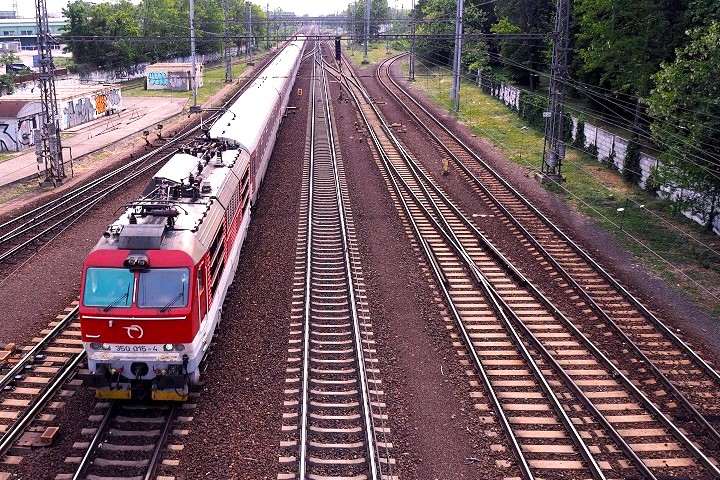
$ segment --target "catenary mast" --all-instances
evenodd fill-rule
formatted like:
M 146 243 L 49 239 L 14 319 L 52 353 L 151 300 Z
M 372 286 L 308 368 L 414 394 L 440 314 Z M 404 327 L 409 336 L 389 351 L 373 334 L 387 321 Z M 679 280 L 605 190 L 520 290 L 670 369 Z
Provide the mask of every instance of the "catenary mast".
M 37 28 L 37 42 L 39 62 L 39 84 L 41 99 L 41 125 L 34 132 L 34 137 L 38 167 L 44 166 L 45 172 L 44 180 L 40 182 L 42 186 L 55 186 L 63 183 L 66 177 L 63 160 L 56 92 L 54 78 L 54 66 L 51 49 L 52 41 L 49 28 L 46 0 L 35 0 Z

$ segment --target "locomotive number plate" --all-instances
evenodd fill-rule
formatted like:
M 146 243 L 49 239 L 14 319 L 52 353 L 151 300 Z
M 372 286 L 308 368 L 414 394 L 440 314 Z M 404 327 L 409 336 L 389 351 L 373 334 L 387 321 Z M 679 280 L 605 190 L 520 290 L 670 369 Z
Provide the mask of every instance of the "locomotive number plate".
M 139 345 L 111 345 L 111 351 L 115 353 L 133 353 L 156 352 L 162 352 L 162 345 Z

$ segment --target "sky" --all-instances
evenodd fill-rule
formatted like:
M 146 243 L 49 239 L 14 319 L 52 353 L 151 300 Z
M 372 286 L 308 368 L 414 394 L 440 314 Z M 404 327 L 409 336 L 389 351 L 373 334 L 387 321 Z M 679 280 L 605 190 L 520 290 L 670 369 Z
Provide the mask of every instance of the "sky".
M 271 11 L 276 8 L 280 8 L 284 11 L 289 12 L 293 12 L 299 15 L 307 14 L 311 16 L 315 16 L 338 13 L 344 11 L 351 0 L 254 0 L 253 3 L 261 6 L 264 10 L 268 4 Z M 34 0 L 14 0 L 17 2 L 19 13 L 22 18 L 31 18 L 35 17 L 35 4 Z M 48 14 L 59 13 L 67 4 L 69 0 L 46 0 L 47 6 Z M 0 0 L 0 11 L 11 11 L 13 8 L 13 0 Z

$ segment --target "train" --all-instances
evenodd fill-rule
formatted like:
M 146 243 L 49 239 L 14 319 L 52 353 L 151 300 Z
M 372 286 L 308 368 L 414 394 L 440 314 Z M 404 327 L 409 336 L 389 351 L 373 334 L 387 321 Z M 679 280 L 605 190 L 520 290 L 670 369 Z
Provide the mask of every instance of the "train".
M 140 198 L 127 204 L 119 218 L 109 225 L 83 262 L 78 313 L 83 347 L 87 355 L 87 368 L 80 375 L 85 386 L 94 390 L 98 399 L 149 399 L 163 401 L 184 401 L 200 377 L 201 364 L 221 320 L 223 302 L 234 276 L 251 217 L 251 207 L 257 198 L 302 58 L 306 37 L 297 34 L 278 54 L 238 98 L 209 128 L 180 147 L 152 178 Z

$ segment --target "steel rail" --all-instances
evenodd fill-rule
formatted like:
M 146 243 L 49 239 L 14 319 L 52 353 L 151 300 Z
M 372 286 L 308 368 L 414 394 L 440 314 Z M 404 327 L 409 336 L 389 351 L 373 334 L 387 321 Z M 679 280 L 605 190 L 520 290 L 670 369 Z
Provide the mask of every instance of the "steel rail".
M 651 400 L 638 388 L 631 381 L 618 367 L 573 324 L 538 288 L 516 269 L 512 263 L 497 250 L 492 244 L 452 203 L 426 175 L 424 181 L 433 186 L 446 203 L 454 212 L 474 233 L 518 282 L 525 286 L 546 308 L 579 338 L 582 342 L 612 373 L 614 377 L 619 379 L 622 383 L 672 434 L 705 468 L 718 478 L 720 478 L 720 470 L 671 420 L 667 418 Z M 618 435 L 612 433 L 615 429 L 605 421 L 601 423 L 611 427 L 609 431 L 624 452 L 628 453 L 632 450 L 625 440 Z M 654 478 L 634 452 L 629 454 L 630 458 L 637 459 L 636 466 L 646 474 L 647 478 Z M 501 299 L 506 309 L 512 311 L 496 290 L 492 288 L 494 295 Z M 593 407 L 592 409 L 602 416 L 598 410 Z M 563 369 L 563 376 L 571 378 L 565 374 Z M 517 322 L 522 323 L 518 317 Z M 439 230 L 444 232 L 444 228 Z
M 461 315 L 455 306 L 450 294 L 447 280 L 431 248 L 422 234 L 419 226 L 415 220 L 408 204 L 401 194 L 401 190 L 394 177 L 389 176 L 403 209 L 406 218 L 415 233 L 415 237 L 424 253 L 438 282 L 438 286 L 442 292 L 455 324 L 466 346 L 472 346 L 472 340 L 461 319 Z M 531 480 L 535 478 L 525 457 L 508 419 L 496 394 L 483 364 L 475 349 L 469 347 L 467 349 L 495 412 L 504 431 L 513 454 L 518 462 L 518 467 L 524 480 Z M 380 141 L 372 128 L 367 129 L 378 152 L 384 163 L 390 161 L 386 153 L 381 147 Z M 369 104 L 369 95 L 360 87 L 359 83 L 352 81 Z M 360 107 L 359 112 L 365 123 L 369 126 L 369 121 Z M 360 101 L 352 90 L 348 90 L 359 107 Z
M 529 366 L 550 404 L 584 459 L 592 476 L 597 480 L 602 480 L 606 478 L 588 447 L 550 386 L 537 363 L 532 357 L 506 315 L 511 314 L 514 320 L 520 321 L 515 312 L 509 308 L 469 254 L 447 220 L 442 214 L 439 207 L 428 191 L 424 183 L 428 181 L 387 126 L 383 125 L 385 133 L 402 156 L 425 196 L 427 201 L 432 205 L 436 218 L 431 213 L 423 204 L 421 200 L 395 166 L 390 162 L 385 164 L 385 168 L 400 181 L 407 193 L 461 259 L 492 308 L 511 338 L 513 343 Z M 568 387 L 575 392 L 580 390 L 557 363 L 556 365 L 561 369 L 563 378 L 576 388 Z M 446 196 L 441 195 L 443 201 L 458 215 L 458 211 Z M 468 344 L 467 348 L 474 348 L 473 344 Z M 530 333 L 534 339 L 534 334 Z
M 156 445 L 153 451 L 153 454 L 150 459 L 147 471 L 144 477 L 144 480 L 153 480 L 158 467 L 159 466 L 162 452 L 172 431 L 175 417 L 179 407 L 176 402 L 172 402 L 169 410 L 167 414 L 167 419 L 161 431 Z
M 307 237 L 305 275 L 304 311 L 303 320 L 304 331 L 303 336 L 303 362 L 301 394 L 301 410 L 299 448 L 299 457 L 298 461 L 299 477 L 302 480 L 306 478 L 307 442 L 309 395 L 308 387 L 309 383 L 310 330 L 311 326 L 311 263 L 313 239 L 313 211 L 314 179 L 313 174 L 315 158 L 315 147 L 313 139 L 315 138 L 315 123 L 316 97 L 315 88 L 312 88 L 311 106 L 311 135 L 309 159 L 309 181 L 307 231 Z M 313 79 L 316 74 L 316 62 L 313 62 Z
M 517 219 L 462 162 L 427 126 L 385 83 L 378 73 L 376 78 L 398 101 L 406 110 L 434 139 L 453 159 L 474 182 L 513 223 L 543 256 L 562 276 L 588 304 L 596 314 L 606 321 L 609 325 L 636 354 L 693 418 L 716 443 L 720 444 L 720 434 L 697 409 L 690 401 L 628 336 L 617 323 L 589 294 L 577 281 Z M 398 57 L 384 61 L 376 72 L 385 67 L 385 74 L 389 80 L 438 125 L 442 128 L 470 155 L 485 166 L 505 186 L 512 188 L 501 178 L 470 149 L 404 90 L 391 76 L 389 70 L 390 66 Z M 554 230 L 554 223 L 549 227 L 580 254 L 585 252 L 578 251 L 579 247 L 566 238 L 562 232 Z M 700 358 L 687 346 L 684 348 L 676 343 L 680 350 L 687 354 L 695 361 Z M 716 375 L 708 375 L 714 379 L 718 374 L 709 366 L 703 362 L 700 365 L 707 374 L 706 366 Z M 534 208 L 524 197 L 520 197 L 525 205 Z M 544 223 L 550 222 L 535 210 Z M 516 191 L 510 190 L 514 195 L 519 196 Z M 618 287 L 611 282 L 611 286 Z M 647 313 L 641 310 L 641 314 Z
M 89 443 L 87 450 L 80 461 L 72 478 L 72 480 L 84 480 L 88 470 L 92 463 L 92 459 L 95 452 L 99 447 L 104 436 L 108 425 L 112 419 L 118 407 L 118 403 L 115 401 L 111 401 L 110 405 L 101 422 L 97 428 L 93 437 Z
M 614 377 L 620 379 L 621 383 L 652 413 L 695 458 L 699 460 L 701 464 L 718 478 L 720 478 L 720 471 L 713 463 L 671 420 L 667 418 L 643 392 L 633 384 L 631 380 L 584 335 L 539 289 L 515 268 L 512 264 L 459 210 L 419 167 L 416 167 L 418 172 L 424 176 L 424 181 L 433 187 L 437 193 L 453 211 L 473 232 L 518 282 L 523 285 L 557 318 L 579 338 L 582 342 L 606 367 L 612 371 Z M 602 421 L 602 423 L 609 426 L 611 434 L 619 445 L 632 459 L 636 459 L 636 466 L 645 473 L 648 478 L 654 478 L 650 472 L 632 450 L 625 440 L 620 437 L 615 430 L 609 423 Z M 493 294 L 499 298 L 508 310 L 513 311 L 505 302 L 493 287 Z M 388 127 L 386 127 L 388 136 L 393 136 Z M 602 416 L 598 410 L 593 407 L 592 409 Z M 563 369 L 563 376 L 570 377 L 565 374 Z M 517 322 L 522 323 L 518 317 Z
M 347 227 L 345 219 L 345 207 L 342 197 L 332 120 L 332 113 L 329 102 L 329 87 L 327 83 L 327 76 L 324 69 L 320 67 L 323 94 L 325 121 L 329 142 L 333 171 L 343 250 L 345 274 L 347 280 L 348 298 L 352 319 L 355 344 L 355 352 L 362 402 L 363 419 L 365 426 L 365 437 L 368 461 L 370 466 L 370 479 L 378 480 L 378 471 L 377 460 L 380 456 L 374 434 L 375 430 L 373 425 L 368 381 L 366 375 L 366 370 L 363 349 L 351 264 Z
M 720 374 L 708 364 L 691 348 L 684 342 L 669 328 L 610 274 L 584 251 L 579 245 L 572 240 L 556 225 L 522 195 L 488 164 L 483 160 L 468 146 L 443 124 L 433 116 L 416 100 L 405 91 L 392 77 L 388 76 L 395 86 L 400 90 L 419 108 L 423 111 L 441 128 L 449 135 L 472 157 L 486 169 L 506 188 L 520 201 L 536 215 L 557 235 L 571 246 L 575 252 L 579 255 L 602 276 L 658 328 L 672 340 L 680 349 L 694 360 L 716 383 L 720 386 Z M 474 184 L 480 188 L 499 206 L 500 203 L 467 166 L 457 158 L 457 163 L 468 177 L 472 179 Z M 435 135 L 416 117 L 420 126 L 426 129 L 431 136 Z M 405 54 L 390 59 L 395 61 Z
M 75 372 L 80 363 L 85 360 L 86 355 L 84 351 L 75 355 L 58 373 L 48 385 L 39 397 L 37 397 L 30 408 L 24 413 L 20 419 L 8 428 L 0 440 L 0 457 L 4 456 L 18 438 L 39 412 L 43 409 L 56 393 Z
M 43 350 L 71 321 L 77 314 L 79 307 L 77 306 L 67 313 L 63 319 L 59 321 L 57 325 L 50 330 L 40 342 L 39 342 L 20 359 L 18 361 L 15 366 L 0 379 L 0 392 L 8 385 L 13 382 L 15 378 L 25 367 L 25 365 L 29 364 L 39 352 Z
M 546 297 L 536 290 L 536 294 L 554 313 L 559 314 L 565 319 L 565 323 L 575 330 L 586 345 L 593 349 L 596 355 L 605 364 L 614 371 L 615 376 L 625 377 L 623 383 L 631 390 L 635 397 L 657 416 L 663 424 L 703 465 L 707 469 L 717 476 L 717 469 L 709 459 L 668 419 L 661 413 L 657 407 L 619 371 L 595 346 L 590 343 L 588 339 L 577 330 L 550 302 Z M 515 275 L 519 274 L 515 267 L 506 261 L 507 268 Z M 521 274 L 520 277 L 521 281 L 531 287 L 534 287 Z M 392 136 L 386 125 L 386 133 Z M 375 106 L 371 104 L 372 108 L 377 112 Z M 372 136 L 374 133 L 368 124 Z M 466 218 L 465 220 L 466 225 L 470 223 Z M 629 456 L 637 458 L 634 453 Z M 445 232 L 443 228 L 439 228 L 440 231 Z M 497 292 L 494 293 L 501 298 Z M 639 464 L 644 466 L 640 460 Z M 620 446 L 624 441 L 622 439 Z

